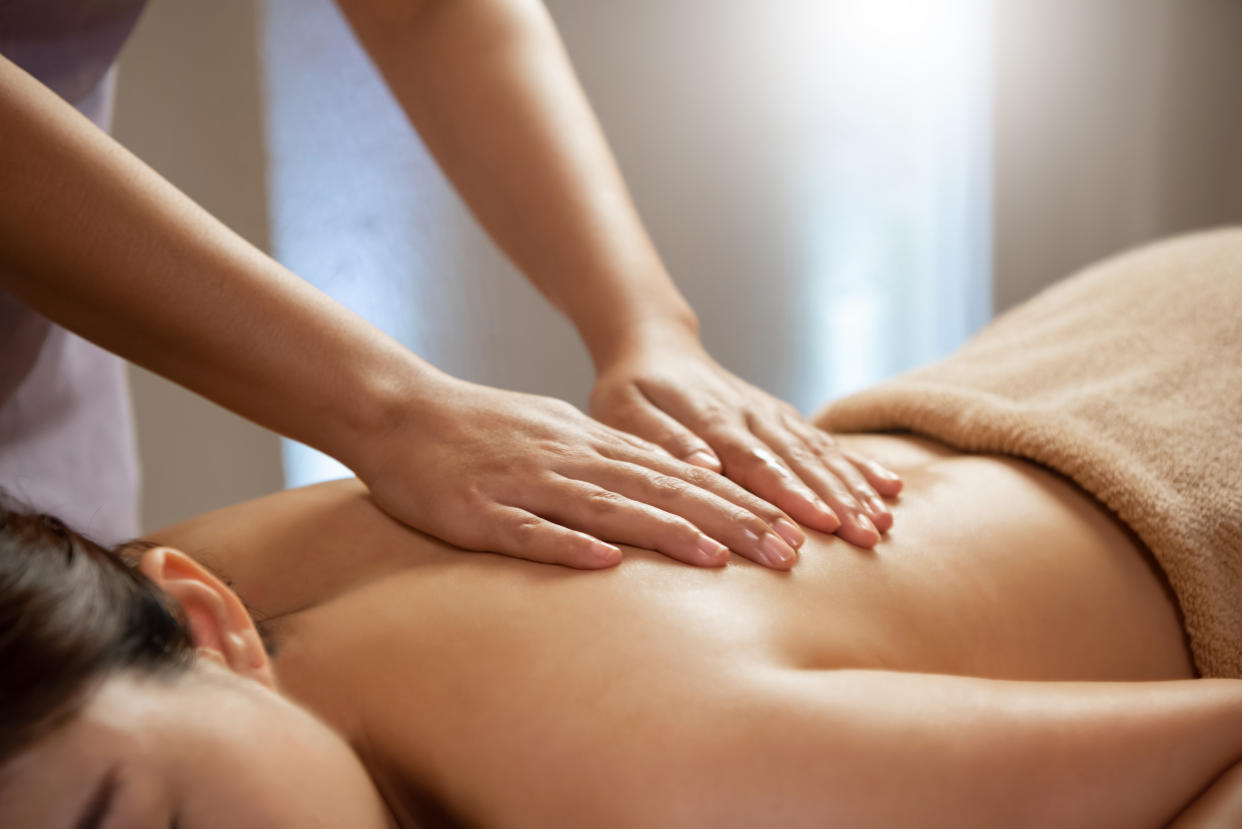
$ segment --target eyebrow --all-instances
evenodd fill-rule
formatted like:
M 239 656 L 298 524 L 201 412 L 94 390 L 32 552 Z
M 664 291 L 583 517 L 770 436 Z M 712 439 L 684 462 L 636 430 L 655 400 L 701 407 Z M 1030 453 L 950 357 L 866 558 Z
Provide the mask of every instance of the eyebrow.
M 119 764 L 113 766 L 102 778 L 89 798 L 81 815 L 75 825 L 75 829 L 98 829 L 103 823 L 113 802 L 118 787 L 119 769 Z

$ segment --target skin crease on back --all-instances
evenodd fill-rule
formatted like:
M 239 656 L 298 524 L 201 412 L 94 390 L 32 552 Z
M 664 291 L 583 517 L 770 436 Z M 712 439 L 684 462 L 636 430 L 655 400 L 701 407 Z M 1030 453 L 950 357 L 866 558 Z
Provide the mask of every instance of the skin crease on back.
M 1174 601 L 1144 549 L 1111 515 L 1066 479 L 1022 460 L 962 454 L 927 440 L 896 434 L 838 436 L 846 448 L 869 455 L 903 475 L 906 489 L 894 505 L 895 526 L 873 551 L 810 531 L 798 563 L 789 574 L 771 571 L 735 556 L 727 567 L 707 571 L 634 549 L 611 571 L 585 572 L 451 549 L 384 517 L 355 481 L 334 482 L 271 496 L 204 515 L 151 536 L 220 570 L 280 643 L 274 668 L 283 691 L 327 721 L 354 745 L 397 813 L 412 784 L 460 810 L 487 802 L 470 820 L 524 813 L 537 823 L 540 802 L 567 803 L 565 791 L 611 792 L 620 799 L 661 787 L 644 772 L 644 758 L 661 751 L 665 734 L 711 728 L 731 704 L 746 705 L 740 689 L 773 672 L 874 669 L 1032 680 L 1134 681 L 1194 677 Z M 729 759 L 703 755 L 696 761 L 707 767 Z

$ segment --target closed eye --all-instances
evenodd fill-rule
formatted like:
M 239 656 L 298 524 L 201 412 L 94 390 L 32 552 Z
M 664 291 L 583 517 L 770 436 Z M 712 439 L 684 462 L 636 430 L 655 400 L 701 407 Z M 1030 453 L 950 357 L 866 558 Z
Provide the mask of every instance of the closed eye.
M 105 774 L 88 799 L 78 820 L 75 824 L 75 829 L 98 829 L 102 826 L 110 811 L 118 788 L 119 764 L 116 764 Z

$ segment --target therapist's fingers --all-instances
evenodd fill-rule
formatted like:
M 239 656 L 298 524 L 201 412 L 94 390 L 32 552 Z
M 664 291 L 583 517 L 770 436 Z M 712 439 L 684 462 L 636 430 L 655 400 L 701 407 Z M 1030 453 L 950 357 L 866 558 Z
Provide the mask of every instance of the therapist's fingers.
M 824 502 L 840 520 L 840 524 L 834 531 L 838 536 L 855 545 L 869 548 L 878 543 L 881 534 L 872 517 L 873 507 L 855 495 L 848 480 L 842 477 L 813 446 L 809 446 L 795 430 L 774 428 L 769 422 L 755 422 L 752 427 L 756 436 L 772 449 L 798 478 Z M 849 472 L 861 481 L 861 474 L 851 467 Z
M 779 507 L 797 521 L 821 532 L 835 532 L 841 524 L 838 514 L 810 487 L 770 448 L 753 433 L 741 426 L 711 428 L 709 440 L 723 460 L 725 475 L 759 497 Z
M 870 521 L 882 533 L 891 528 L 893 521 L 891 510 L 855 463 L 848 458 L 834 439 L 827 433 L 804 423 L 797 423 L 804 440 L 826 468 L 847 486 L 854 497 L 864 508 Z
M 682 480 L 696 488 L 707 491 L 759 518 L 787 544 L 797 549 L 806 539 L 794 519 L 778 506 L 725 475 L 668 457 L 628 452 L 613 455 L 614 459 Z M 737 518 L 726 514 L 715 514 L 715 524 L 702 524 L 701 529 L 717 537 L 714 527 L 726 526 Z M 750 548 L 744 545 L 733 550 L 750 558 L 755 558 Z M 674 507 L 680 515 L 681 504 L 690 505 L 680 497 Z
M 679 561 L 700 566 L 721 566 L 729 560 L 729 548 L 705 534 L 686 519 L 592 483 L 564 478 L 555 489 L 555 496 L 548 487 L 523 500 L 522 508 L 556 523 L 614 542 L 654 550 Z
M 719 565 L 729 556 L 723 537 L 758 561 L 762 551 L 777 552 L 780 565 L 795 557 L 788 545 L 802 542 L 800 530 L 780 511 L 715 472 L 680 461 L 652 442 L 593 420 L 566 402 L 448 381 L 426 411 L 419 410 L 385 433 L 384 442 L 355 463 L 376 504 L 401 520 L 460 547 L 573 566 L 599 568 L 616 562 L 621 555 L 616 543 L 639 544 L 692 564 Z M 752 526 L 756 515 L 767 528 L 747 536 L 737 530 L 739 516 Z
M 614 566 L 622 560 L 622 553 L 619 548 L 583 532 L 579 532 L 519 508 L 497 505 L 490 512 L 489 533 L 485 543 L 488 551 L 542 563 L 559 564 L 580 569 L 599 569 Z
M 796 559 L 796 548 L 804 542 L 805 536 L 794 523 L 779 513 L 773 513 L 766 519 L 748 509 L 680 477 L 658 473 L 634 464 L 620 463 L 595 479 L 606 488 L 628 498 L 667 512 L 676 512 L 713 539 L 721 542 L 734 552 L 765 566 L 782 570 L 792 566 Z M 698 470 L 691 470 L 690 477 L 699 475 Z M 708 471 L 707 476 L 719 476 Z
M 903 487 L 903 480 L 893 472 L 877 462 L 853 452 L 843 451 L 843 456 L 860 471 L 873 488 L 881 495 L 888 498 L 895 498 L 901 491 Z

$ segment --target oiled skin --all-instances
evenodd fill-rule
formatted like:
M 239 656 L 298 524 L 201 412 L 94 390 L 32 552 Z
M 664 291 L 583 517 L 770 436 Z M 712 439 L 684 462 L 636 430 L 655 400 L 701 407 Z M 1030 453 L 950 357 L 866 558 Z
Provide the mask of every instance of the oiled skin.
M 873 552 L 812 532 L 792 573 L 776 573 L 737 558 L 727 568 L 703 571 L 636 549 L 613 571 L 584 572 L 459 551 L 399 526 L 376 510 L 355 481 L 326 484 L 227 508 L 154 535 L 221 569 L 281 642 L 276 666 L 283 688 L 352 738 L 399 815 L 408 785 L 415 783 L 475 822 L 518 825 L 573 819 L 639 823 L 632 801 L 648 797 L 670 815 L 680 809 L 678 777 L 728 780 L 735 758 L 710 751 L 711 735 L 768 704 L 769 677 L 821 676 L 829 669 L 872 669 L 1020 680 L 1121 681 L 1188 679 L 1194 675 L 1175 606 L 1141 547 L 1095 502 L 1061 477 L 1020 460 L 962 455 L 920 438 L 876 435 L 840 438 L 901 473 L 907 486 L 895 509 L 896 526 Z M 1204 768 L 1216 769 L 1232 749 L 1223 748 Z M 779 752 L 784 744 L 777 734 L 763 751 Z M 1201 785 L 1185 783 L 1179 804 Z M 745 757 L 761 769 L 765 758 Z

